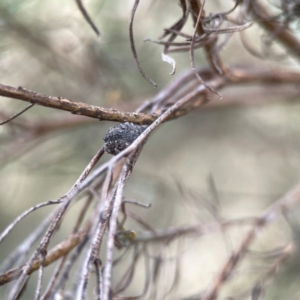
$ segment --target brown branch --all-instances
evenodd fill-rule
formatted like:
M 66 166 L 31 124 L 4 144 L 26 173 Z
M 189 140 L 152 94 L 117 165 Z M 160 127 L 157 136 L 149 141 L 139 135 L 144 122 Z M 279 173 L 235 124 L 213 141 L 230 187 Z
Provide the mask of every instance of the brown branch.
M 205 11 L 203 7 L 205 3 L 201 4 L 197 1 L 193 0 L 189 0 L 191 9 L 193 13 L 192 14 L 195 29 L 199 36 L 201 36 L 205 34 L 206 33 L 203 28 L 202 23 L 198 21 L 200 20 L 201 19 L 205 18 Z M 216 52 L 215 55 L 215 59 L 213 56 L 213 49 L 215 41 L 215 40 L 210 43 L 204 46 L 204 49 L 206 53 L 208 61 L 212 67 L 216 72 L 221 74 L 225 74 L 226 69 L 218 54 Z M 198 15 L 199 16 L 199 20 L 198 19 Z
M 120 122 L 130 122 L 141 125 L 143 124 L 148 125 L 155 121 L 160 115 L 153 113 L 148 114 L 137 112 L 124 112 L 114 109 L 110 109 L 79 102 L 72 101 L 61 97 L 48 96 L 31 91 L 21 87 L 17 88 L 0 84 L 0 96 L 16 99 L 51 108 L 68 111 L 76 115 L 80 115 L 101 120 Z M 214 73 L 211 68 L 205 68 L 197 71 L 204 79 L 206 83 L 215 89 L 220 89 L 224 87 L 232 85 L 249 83 L 253 84 L 270 83 L 279 83 L 283 84 L 290 83 L 300 83 L 300 73 L 288 71 L 274 70 L 267 68 L 253 68 L 246 66 L 244 67 L 232 67 L 228 73 L 229 77 L 223 77 Z M 176 118 L 185 114 L 207 102 L 206 91 L 201 91 L 196 96 L 196 102 L 191 101 L 185 106 L 168 116 L 167 121 Z M 55 129 L 60 126 L 64 127 L 73 126 L 72 124 L 46 124 L 37 129 L 42 132 Z M 175 95 L 172 93 L 168 93 L 168 87 L 164 93 L 167 97 L 171 98 Z M 184 78 L 178 84 L 185 88 Z M 189 88 L 186 93 L 190 92 Z M 201 95 L 205 97 L 198 97 Z
M 28 273 L 34 263 L 40 254 L 47 254 L 47 248 L 53 235 L 64 215 L 71 202 L 76 195 L 79 191 L 81 185 L 89 175 L 92 169 L 102 156 L 104 152 L 104 147 L 101 147 L 86 167 L 82 173 L 76 181 L 68 192 L 62 197 L 61 197 L 63 204 L 62 206 L 52 220 L 38 247 L 32 255 L 29 261 L 25 265 L 19 278 L 17 282 L 14 286 L 9 295 L 9 299 L 15 299 L 19 292 L 22 288 L 28 277 Z
M 53 273 L 51 278 L 49 281 L 48 285 L 41 298 L 41 300 L 45 300 L 49 298 L 53 289 L 64 266 L 66 262 L 67 257 L 66 253 L 57 265 L 54 272 Z M 88 209 L 93 199 L 92 194 L 90 194 L 85 204 L 82 208 L 75 225 L 72 232 L 73 237 L 76 232 L 77 234 L 82 223 Z
M 288 29 L 284 28 L 282 24 L 272 20 L 272 18 L 264 7 L 256 1 L 251 2 L 251 8 L 253 13 L 260 18 L 259 19 L 258 21 L 261 26 L 266 30 L 272 33 L 276 33 L 276 40 L 277 40 L 290 50 L 292 54 L 300 58 L 300 41 L 296 38 L 294 34 L 289 31 Z
M 187 227 L 167 229 L 159 231 L 155 231 L 154 233 L 146 232 L 136 239 L 136 242 L 148 242 L 160 240 L 180 235 L 198 234 L 202 234 L 216 232 L 219 230 L 219 225 L 214 223 L 205 225 Z M 51 264 L 57 260 L 65 256 L 81 242 L 85 236 L 87 232 L 88 228 L 86 228 L 77 233 L 74 233 L 73 235 L 50 250 L 47 256 L 46 256 L 44 265 L 45 267 Z M 17 279 L 22 273 L 26 265 L 14 268 L 10 270 L 5 273 L 0 275 L 0 285 L 3 285 L 7 283 Z M 233 226 L 239 224 L 246 224 L 253 223 L 256 219 L 242 219 L 240 220 L 235 220 L 226 222 L 221 226 Z M 41 261 L 40 259 L 36 259 L 33 263 L 32 267 L 29 270 L 29 274 L 33 273 L 39 269 Z
M 153 115 L 140 114 L 127 112 L 122 112 L 112 109 L 108 109 L 84 103 L 71 101 L 62 97 L 58 97 L 48 96 L 31 91 L 26 89 L 22 87 L 16 88 L 0 84 L 0 96 L 8 97 L 25 101 L 35 104 L 48 107 L 71 112 L 73 114 L 82 115 L 101 120 L 113 121 L 118 122 L 131 122 L 139 124 L 149 124 L 153 122 L 157 117 Z
M 49 251 L 49 252 L 45 258 L 44 265 L 45 267 L 51 264 L 60 258 L 65 256 L 81 242 L 85 236 L 87 232 L 89 227 L 87 225 L 84 229 L 72 235 Z M 0 285 L 3 285 L 18 278 L 22 273 L 26 267 L 26 265 L 22 265 L 24 266 L 14 268 L 5 273 L 0 275 Z M 34 261 L 31 267 L 27 273 L 30 274 L 39 269 L 41 261 L 38 257 Z
M 244 253 L 246 248 L 251 242 L 256 235 L 257 229 L 263 226 L 267 223 L 275 218 L 284 211 L 289 211 L 298 199 L 300 192 L 300 186 L 297 189 L 281 201 L 276 204 L 269 209 L 267 211 L 263 216 L 262 219 L 259 219 L 253 229 L 249 234 L 240 248 L 231 258 L 218 279 L 217 283 L 218 282 L 222 282 L 226 280 L 231 269 L 235 267 L 237 263 Z M 82 238 L 78 240 L 78 236 L 74 235 L 71 238 L 60 244 L 56 247 L 46 256 L 45 261 L 45 266 L 49 265 L 52 262 L 63 256 L 70 251 L 80 242 Z M 13 269 L 4 274 L 0 275 L 0 286 L 12 280 L 17 278 L 24 270 L 24 266 L 22 267 Z M 261 73 L 267 77 L 261 76 L 269 81 L 285 79 L 290 78 L 296 80 L 291 72 L 288 77 L 286 74 L 286 77 L 278 76 L 278 73 L 274 73 L 274 76 L 270 76 L 270 73 Z M 39 260 L 35 259 L 32 265 L 27 272 L 31 273 L 39 268 Z M 251 76 L 247 77 L 241 70 L 236 69 L 233 73 L 236 73 L 241 78 L 251 78 Z M 148 237 L 149 240 L 162 238 L 159 234 L 157 237 L 157 231 L 154 236 Z M 188 230 L 184 229 L 185 234 Z M 176 230 L 176 235 L 178 234 L 178 230 Z M 169 231 L 166 235 L 170 235 Z M 215 299 L 213 298 L 206 298 L 209 299 Z

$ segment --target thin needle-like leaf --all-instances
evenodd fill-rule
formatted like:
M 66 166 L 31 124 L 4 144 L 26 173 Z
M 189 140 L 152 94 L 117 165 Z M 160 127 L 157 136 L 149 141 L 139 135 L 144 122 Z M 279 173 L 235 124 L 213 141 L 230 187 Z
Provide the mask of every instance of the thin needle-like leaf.
M 100 32 L 95 24 L 89 15 L 83 4 L 81 0 L 75 0 L 79 9 L 81 12 L 84 18 L 91 27 L 98 37 L 100 37 Z
M 149 82 L 150 82 L 156 89 L 157 85 L 152 79 L 147 76 L 141 67 L 138 59 L 134 41 L 133 32 L 133 24 L 135 13 L 139 3 L 139 0 L 136 0 L 132 9 L 131 16 L 130 24 L 129 29 L 129 33 L 131 49 L 135 60 L 138 67 L 139 71 L 144 78 Z
M 201 3 L 201 6 L 197 19 L 195 26 L 195 28 L 191 43 L 190 50 L 190 58 L 191 66 L 193 70 L 195 75 L 201 84 L 205 86 L 208 90 L 216 94 L 222 99 L 222 97 L 218 92 L 208 85 L 205 82 L 198 73 L 195 67 L 194 56 L 194 46 L 197 29 L 200 23 L 201 16 L 203 9 L 203 8 L 205 4 L 205 0 L 202 5 Z

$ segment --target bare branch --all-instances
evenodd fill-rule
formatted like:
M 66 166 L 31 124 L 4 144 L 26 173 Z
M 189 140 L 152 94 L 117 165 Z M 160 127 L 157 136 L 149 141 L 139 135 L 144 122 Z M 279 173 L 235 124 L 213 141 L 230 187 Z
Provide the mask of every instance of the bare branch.
M 57 97 L 47 96 L 34 92 L 28 90 L 22 87 L 16 88 L 0 84 L 0 96 L 8 97 L 25 101 L 35 104 L 71 112 L 71 114 L 82 115 L 101 120 L 108 120 L 118 122 L 128 122 L 144 124 L 150 124 L 154 118 L 150 116 L 142 114 L 132 113 L 125 113 L 112 109 L 107 109 L 83 103 L 79 102 L 74 102 L 67 99 L 61 97 Z
M 66 255 L 83 240 L 87 231 L 88 227 L 87 227 L 82 230 L 72 235 L 64 241 L 59 244 L 49 251 L 49 252 L 45 258 L 44 267 L 49 265 L 58 259 Z M 19 278 L 26 268 L 26 265 L 12 269 L 5 273 L 0 275 L 0 286 L 15 279 Z M 30 268 L 28 269 L 27 274 L 30 274 L 39 269 L 41 261 L 37 257 L 33 262 Z
M 153 299 L 174 298 L 173 293 L 179 282 L 181 259 L 192 243 L 200 242 L 205 235 L 223 235 L 230 252 L 225 265 L 221 264 L 210 285 L 195 297 L 204 300 L 212 300 L 217 298 L 226 281 L 245 270 L 235 270 L 246 257 L 253 260 L 258 257 L 251 256 L 250 247 L 260 232 L 270 223 L 282 217 L 283 213 L 291 211 L 300 201 L 300 185 L 270 207 L 258 217 L 234 219 L 225 219 L 221 212 L 218 191 L 214 182 L 210 181 L 213 202 L 178 185 L 183 200 L 196 196 L 188 206 L 191 212 L 198 211 L 195 222 L 190 219 L 188 225 L 173 226 L 157 229 L 156 225 L 133 210 L 130 204 L 145 208 L 151 206 L 127 198 L 125 187 L 146 141 L 154 131 L 160 128 L 163 122 L 183 116 L 210 102 L 216 107 L 233 103 L 232 99 L 239 97 L 234 103 L 258 103 L 256 91 L 242 96 L 229 90 L 230 98 L 218 104 L 209 92 L 220 95 L 217 91 L 242 84 L 263 84 L 273 89 L 267 97 L 271 99 L 280 83 L 300 84 L 300 73 L 287 71 L 287 66 L 274 69 L 251 65 L 239 66 L 225 65 L 227 56 L 222 57 L 222 50 L 234 33 L 248 28 L 253 23 L 258 23 L 269 32 L 268 41 L 264 41 L 265 49 L 271 49 L 270 43 L 278 41 L 299 57 L 292 47 L 300 43 L 292 32 L 300 11 L 300 5 L 281 1 L 280 14 L 274 17 L 256 1 L 236 0 L 232 9 L 219 12 L 211 12 L 205 0 L 179 0 L 181 15 L 172 26 L 164 30 L 159 40 L 148 40 L 163 45 L 162 60 L 170 64 L 174 74 L 177 63 L 167 53 L 189 51 L 191 70 L 175 80 L 151 99 L 140 104 L 136 110 L 130 105 L 123 106 L 124 111 L 100 107 L 63 98 L 44 95 L 21 87 L 17 88 L 0 84 L 0 95 L 31 103 L 24 110 L 12 117 L 0 112 L 3 125 L 14 119 L 13 126 L 4 127 L 4 139 L 10 143 L 1 159 L 2 165 L 21 155 L 59 129 L 70 128 L 89 123 L 96 119 L 123 123 L 109 129 L 104 139 L 105 143 L 90 162 L 68 192 L 58 199 L 38 204 L 21 214 L 0 234 L 0 243 L 25 216 L 37 209 L 50 204 L 60 204 L 12 253 L 1 266 L 0 284 L 12 282 L 7 300 L 15 300 L 22 297 L 32 273 L 38 271 L 34 298 L 42 300 L 58 298 L 82 300 L 93 295 L 97 300 L 120 299 Z M 64 71 L 83 71 L 81 80 L 86 80 L 86 86 L 80 84 L 78 91 L 82 96 L 86 88 L 90 88 L 98 74 L 98 50 L 80 47 L 72 57 L 63 52 L 73 43 L 73 38 L 56 44 L 52 34 L 29 30 L 10 14 L 2 13 L 5 22 L 24 42 L 27 38 L 33 46 L 47 51 L 48 58 L 42 59 L 46 67 L 58 73 L 63 62 Z M 264 272 L 250 284 L 245 295 L 256 298 L 263 294 L 269 282 L 275 275 L 278 268 L 295 248 L 291 242 L 287 247 L 273 248 L 272 252 L 262 251 L 259 262 L 268 262 L 267 268 L 252 268 L 246 271 Z M 67 238 L 48 251 L 49 245 L 71 206 L 83 198 L 77 197 L 82 192 L 87 201 L 80 211 L 75 211 L 73 229 Z M 35 104 L 66 111 L 89 118 L 73 117 L 33 121 L 19 116 Z M 156 83 L 146 75 L 141 66 L 135 45 L 133 29 L 136 13 L 140 0 L 134 0 L 130 18 L 129 31 L 131 50 L 139 71 L 145 79 L 156 87 Z M 129 290 L 136 277 L 136 271 L 144 259 L 143 288 L 136 296 L 129 295 Z M 100 32 L 85 8 L 83 0 L 75 0 L 82 15 L 99 37 Z M 196 69 L 194 56 L 197 48 L 203 48 L 206 55 L 207 68 Z M 246 232 L 237 248 L 231 246 L 229 237 L 239 228 Z M 109 78 L 100 79 L 100 88 L 113 88 L 119 84 L 112 71 Z M 45 268 L 55 261 L 55 268 L 42 295 L 43 280 Z M 98 167 L 94 167 L 105 152 L 115 154 Z M 182 32 L 187 21 L 191 17 L 194 28 L 188 33 Z M 122 270 L 119 279 L 113 277 L 115 268 Z M 206 220 L 198 220 L 203 208 Z M 54 81 L 65 76 L 55 73 Z M 252 50 L 246 40 L 244 50 Z M 96 281 L 90 290 L 93 274 Z M 281 90 L 281 95 L 287 91 L 288 86 Z M 84 58 L 74 64 L 74 58 Z M 110 69 L 109 62 L 102 70 Z M 44 69 L 33 75 L 44 74 Z M 65 86 L 63 81 L 56 91 Z M 234 20 L 230 15 L 234 10 Z M 127 258 L 130 265 L 125 266 Z M 102 263 L 102 256 L 107 259 Z M 124 139 L 127 133 L 130 138 Z M 64 35 L 64 31 L 58 33 Z
M 107 250 L 106 259 L 106 263 L 104 272 L 103 285 L 103 300 L 109 300 L 109 296 L 111 285 L 111 279 L 113 256 L 114 240 L 117 229 L 117 219 L 119 211 L 122 201 L 123 190 L 127 179 L 128 179 L 128 173 L 130 169 L 127 164 L 125 164 L 117 184 L 116 196 L 115 197 L 112 213 L 110 220 L 110 227 L 108 233 Z
M 67 255 L 63 256 L 60 262 L 53 273 L 52 277 L 49 281 L 48 285 L 44 293 L 40 299 L 45 300 L 49 298 L 58 278 L 59 275 L 62 270 L 65 263 L 67 259 Z M 85 204 L 82 209 L 77 221 L 75 225 L 72 233 L 74 234 L 78 231 L 81 224 L 86 213 L 88 208 L 92 202 L 92 197 L 90 194 Z
M 104 152 L 103 146 L 96 154 L 87 166 L 80 176 L 66 195 L 61 198 L 63 204 L 59 211 L 53 219 L 48 229 L 39 245 L 37 249 L 33 254 L 23 270 L 21 275 L 16 284 L 9 295 L 9 299 L 15 299 L 19 293 L 20 288 L 21 289 L 25 282 L 28 277 L 29 271 L 33 265 L 35 260 L 42 251 L 46 251 L 51 238 L 65 213 L 68 207 L 72 200 L 78 192 L 80 184 L 82 183 L 89 174 L 91 170 L 95 165 L 103 154 Z
M 240 244 L 237 250 L 233 252 L 233 253 L 228 260 L 205 293 L 202 300 L 213 300 L 217 298 L 220 289 L 223 283 L 226 282 L 230 274 L 238 264 L 244 256 L 248 248 L 253 241 L 257 236 L 260 230 L 265 227 L 271 222 L 277 219 L 283 213 L 289 211 L 293 207 L 300 202 L 300 184 L 293 189 L 280 199 L 274 204 L 269 207 L 257 221 L 244 238 Z
M 20 244 L 11 254 L 11 255 L 7 257 L 5 261 L 1 264 L 0 269 L 1 272 L 5 272 L 15 264 L 21 261 L 25 257 L 32 246 L 40 237 L 44 232 L 49 225 L 54 216 L 58 211 L 61 208 L 57 208 L 54 212 L 47 217 L 33 232 L 29 234 L 29 236 L 22 242 Z
M 41 253 L 40 256 L 40 263 L 38 279 L 37 287 L 36 289 L 35 300 L 39 300 L 40 299 L 40 295 L 42 286 L 42 283 L 44 271 L 44 266 L 46 253 Z
M 277 22 L 273 20 L 265 8 L 265 7 L 258 2 L 256 0 L 254 4 L 254 2 L 250 4 L 250 8 L 252 12 L 256 16 L 258 17 L 258 21 L 261 26 L 268 31 L 272 33 L 276 32 L 277 34 L 276 40 L 280 41 L 289 51 L 299 59 L 300 55 L 300 43 L 299 39 L 286 28 L 283 28 L 280 23 Z
M 159 116 L 153 112 L 149 114 L 145 114 L 140 112 L 123 112 L 113 109 L 108 109 L 79 102 L 75 102 L 64 98 L 59 97 L 47 96 L 33 92 L 23 88 L 16 88 L 0 84 L 0 96 L 8 97 L 56 109 L 68 111 L 75 114 L 103 120 L 118 122 L 129 122 L 142 125 L 146 125 L 151 124 Z M 228 79 L 213 73 L 211 69 L 202 69 L 197 71 L 198 74 L 204 75 L 209 77 L 208 84 L 214 88 L 221 89 L 226 82 L 229 85 L 245 83 L 257 83 L 261 82 L 268 83 L 274 82 L 281 83 L 295 83 L 300 81 L 300 74 L 296 72 L 286 71 L 278 71 L 267 68 L 254 69 L 246 66 L 244 67 L 232 67 Z M 160 104 L 161 102 L 160 98 L 169 97 L 192 77 L 193 71 L 180 78 L 172 85 L 163 90 L 147 104 L 148 107 L 151 103 L 157 107 L 155 103 Z M 40 133 L 55 130 L 62 127 L 74 126 L 68 122 L 63 121 L 58 123 L 52 122 L 37 127 L 37 133 Z M 167 120 L 173 119 L 183 115 L 194 109 L 193 105 L 189 110 L 184 109 L 181 113 L 179 109 L 176 113 L 170 115 Z M 82 122 L 74 121 L 75 125 Z

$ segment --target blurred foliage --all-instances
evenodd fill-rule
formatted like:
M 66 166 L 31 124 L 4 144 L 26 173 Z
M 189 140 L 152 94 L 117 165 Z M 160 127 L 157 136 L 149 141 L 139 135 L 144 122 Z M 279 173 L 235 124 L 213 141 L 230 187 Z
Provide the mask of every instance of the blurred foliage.
M 213 176 L 218 191 L 224 216 L 237 218 L 256 215 L 300 180 L 300 157 L 299 148 L 300 124 L 299 87 L 289 86 L 285 95 L 280 93 L 281 86 L 244 87 L 225 89 L 223 102 L 229 97 L 271 99 L 267 105 L 207 108 L 163 125 L 148 141 L 126 189 L 128 197 L 153 205 L 150 210 L 136 209 L 141 217 L 158 229 L 168 226 L 192 224 L 197 220 L 208 218 L 200 198 L 212 198 L 207 178 Z M 139 74 L 130 50 L 128 30 L 132 1 L 85 1 L 85 6 L 102 33 L 99 41 L 82 17 L 74 1 L 43 0 L 20 1 L 2 0 L 0 4 L 0 83 L 23 87 L 39 92 L 106 107 L 121 107 L 125 110 L 131 110 L 144 100 L 158 93 Z M 39 202 L 57 198 L 66 192 L 101 145 L 105 132 L 113 123 L 92 121 L 83 126 L 55 132 L 42 136 L 20 155 L 9 157 L 1 163 L 0 176 L 0 231 L 22 211 Z M 149 1 L 142 1 L 137 13 L 134 29 L 137 51 L 143 68 L 158 84 L 160 89 L 173 79 L 169 76 L 170 66 L 160 60 L 161 46 L 142 42 L 146 38 L 156 38 L 180 16 L 180 8 L 171 1 Z M 178 289 L 178 296 L 197 293 L 224 261 L 226 251 L 217 251 L 224 246 L 220 236 L 209 236 L 198 242 L 187 241 L 182 282 Z M 266 299 L 298 299 L 299 264 L 293 264 L 294 259 L 271 287 Z M 54 208 L 48 207 L 34 213 L 35 217 L 24 220 L 1 247 L 0 260 L 4 259 L 14 246 Z M 248 63 L 260 65 L 261 61 L 252 57 L 242 47 L 237 33 L 222 54 L 227 63 Z M 261 237 L 255 246 L 259 251 L 285 245 L 290 228 L 278 225 L 266 238 Z M 23 116 L 32 120 L 64 118 L 68 113 L 35 106 Z M 0 109 L 12 114 L 25 106 L 15 100 L 1 98 Z M 6 155 L 6 147 L 13 128 L 0 126 L 0 155 Z M 177 73 L 190 68 L 188 53 L 172 55 L 177 61 Z M 69 214 L 53 243 L 66 236 L 73 226 L 72 218 Z M 191 214 L 182 201 L 182 195 L 178 189 L 178 181 L 196 208 Z M 207 5 L 213 10 L 233 6 L 231 1 L 216 1 Z M 134 283 L 129 292 L 139 293 L 143 275 L 138 270 Z M 284 64 L 296 68 L 291 57 L 281 61 L 263 62 L 270 65 Z M 204 53 L 196 52 L 196 66 L 206 66 Z M 230 233 L 234 245 L 240 240 L 243 230 Z M 35 279 L 30 279 L 27 299 L 33 299 L 31 292 L 35 287 Z M 135 231 L 141 228 L 130 220 L 126 227 Z M 250 278 L 245 272 L 243 281 L 246 288 Z M 0 287 L 0 297 L 5 294 L 5 287 Z M 257 29 L 253 28 L 247 34 L 251 37 Z M 46 277 L 51 273 L 52 268 L 47 268 Z M 225 292 L 235 291 L 233 286 Z

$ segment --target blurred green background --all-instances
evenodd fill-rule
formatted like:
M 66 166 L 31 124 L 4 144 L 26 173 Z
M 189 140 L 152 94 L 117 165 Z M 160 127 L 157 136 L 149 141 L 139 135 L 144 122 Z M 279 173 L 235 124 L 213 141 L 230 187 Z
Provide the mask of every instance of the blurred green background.
M 153 204 L 151 210 L 133 209 L 156 229 L 170 226 L 191 224 L 212 219 L 205 210 L 202 198 L 212 199 L 212 195 L 207 178 L 213 178 L 219 195 L 222 216 L 230 218 L 239 218 L 258 215 L 298 182 L 300 178 L 300 121 L 299 86 L 293 85 L 255 86 L 232 87 L 222 91 L 224 105 L 204 108 L 179 119 L 163 124 L 148 140 L 125 191 L 126 197 Z M 134 32 L 137 51 L 143 69 L 159 85 L 156 91 L 139 73 L 130 50 L 128 25 L 133 1 L 98 0 L 83 1 L 101 32 L 101 40 L 97 38 L 83 18 L 74 1 L 43 0 L 22 1 L 2 0 L 0 4 L 0 83 L 16 87 L 22 86 L 33 91 L 105 107 L 119 108 L 130 111 L 147 99 L 152 97 L 177 75 L 170 76 L 170 66 L 160 60 L 161 46 L 143 42 L 145 38 L 155 39 L 162 34 L 162 30 L 175 22 L 182 14 L 176 1 L 141 1 L 134 24 Z M 81 126 L 55 131 L 33 139 L 31 133 L 9 124 L 0 128 L 0 232 L 21 212 L 38 203 L 58 198 L 67 191 L 102 144 L 105 132 L 113 123 L 90 120 Z M 226 260 L 228 253 L 221 234 L 206 237 L 196 241 L 187 239 L 182 262 L 181 280 L 173 300 L 195 294 L 205 287 Z M 266 299 L 298 299 L 300 299 L 298 267 L 296 254 L 268 290 Z M 240 42 L 239 35 L 235 34 L 222 52 L 223 59 L 229 65 L 244 64 L 299 68 L 291 57 L 280 61 L 261 61 L 248 54 Z M 16 227 L 0 247 L 0 261 L 4 260 L 16 245 L 52 211 L 52 206 L 37 211 Z M 287 244 L 292 236 L 290 227 L 282 220 L 259 236 L 253 247 L 257 250 L 269 250 Z M 84 117 L 72 116 L 66 112 L 35 106 L 19 119 L 39 122 Z M 248 288 L 257 273 L 242 272 L 221 292 L 225 295 L 237 293 Z M 0 97 L 0 110 L 11 115 L 27 105 L 21 101 Z M 177 63 L 177 74 L 190 68 L 189 53 L 172 54 Z M 73 225 L 71 210 L 52 244 L 66 237 Z M 206 5 L 213 12 L 232 7 L 233 1 L 216 1 Z M 141 289 L 143 274 L 142 268 L 137 273 L 135 280 L 128 293 L 138 294 Z M 239 228 L 229 233 L 232 245 L 237 246 L 245 231 Z M 229 99 L 255 100 L 255 105 L 225 105 Z M 36 276 L 30 280 L 24 299 L 33 299 Z M 249 32 L 249 37 L 255 45 L 260 39 L 260 30 L 254 26 Z M 204 53 L 200 49 L 196 53 L 196 66 L 207 66 Z M 129 221 L 128 228 L 139 231 L 139 226 Z M 46 271 L 45 283 L 54 269 L 50 266 Z M 0 288 L 0 298 L 5 299 L 6 286 Z M 292 214 L 293 220 L 297 220 L 299 209 L 295 209 Z M 186 31 L 191 33 L 192 23 L 186 25 Z M 178 188 L 178 182 L 186 194 L 182 194 Z M 193 205 L 191 211 L 186 206 L 192 201 Z M 109 156 L 105 155 L 100 162 L 107 160 Z M 113 276 L 118 278 L 118 269 Z M 74 206 L 74 213 L 80 208 Z M 277 46 L 279 53 L 284 50 Z M 251 269 L 246 263 L 245 270 Z

